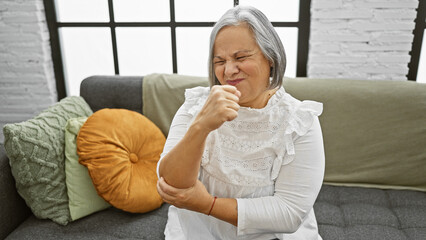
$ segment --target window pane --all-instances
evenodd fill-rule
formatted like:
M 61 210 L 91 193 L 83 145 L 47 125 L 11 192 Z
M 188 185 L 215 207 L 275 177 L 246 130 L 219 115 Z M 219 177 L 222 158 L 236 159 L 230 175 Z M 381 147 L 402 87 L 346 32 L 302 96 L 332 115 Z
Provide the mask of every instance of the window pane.
M 233 7 L 233 0 L 220 0 L 210 1 L 188 0 L 175 0 L 175 20 L 178 22 L 189 22 L 193 21 L 198 22 L 214 22 L 218 21 L 221 16 L 225 13 L 225 11 Z
M 207 64 L 208 60 L 209 42 L 210 33 L 212 28 L 208 27 L 181 27 L 176 29 L 177 52 L 178 72 L 180 74 L 196 76 L 208 76 L 208 68 Z
M 286 28 L 280 27 L 282 28 L 275 28 L 284 46 L 284 48 L 286 52 L 286 58 L 287 62 L 285 74 L 286 77 L 296 77 L 297 58 L 298 38 L 298 29 L 296 28 Z
M 421 51 L 419 63 L 417 77 L 417 82 L 426 83 L 426 29 L 424 32 L 423 38 Z
M 91 1 L 83 0 L 55 0 L 57 19 L 58 22 L 109 22 L 109 15 L 108 0 L 89 0 Z
M 146 28 L 139 27 L 129 28 L 122 27 L 116 29 L 117 41 L 117 47 L 119 63 L 120 75 L 145 75 L 153 73 L 173 73 L 172 61 L 171 38 L 171 32 L 169 27 L 157 28 L 146 27 Z
M 114 12 L 114 17 L 116 22 L 170 22 L 170 9 L 169 0 L 158 0 L 154 1 L 142 0 L 113 0 Z
M 68 96 L 78 96 L 81 81 L 85 78 L 92 75 L 114 75 L 114 68 L 112 51 L 111 34 L 109 28 L 89 28 L 67 27 L 65 28 L 59 28 L 59 33 L 62 50 L 61 49 L 63 59 L 65 80 L 66 88 Z
M 252 0 L 239 0 L 240 5 L 250 5 L 257 8 L 261 11 L 267 16 L 270 21 L 277 22 L 297 22 L 299 18 L 299 0 L 285 0 L 287 1 L 279 0 L 270 0 L 266 1 Z

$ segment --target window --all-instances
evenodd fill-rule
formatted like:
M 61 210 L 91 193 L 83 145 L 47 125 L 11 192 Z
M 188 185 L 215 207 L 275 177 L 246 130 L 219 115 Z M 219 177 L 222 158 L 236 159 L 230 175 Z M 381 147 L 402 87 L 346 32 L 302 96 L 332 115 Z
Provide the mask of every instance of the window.
M 419 66 L 418 64 L 417 81 L 419 82 L 426 83 L 426 50 L 424 46 L 426 46 L 426 39 L 425 37 L 423 37 L 421 53 L 420 55 Z M 424 36 L 425 36 L 426 30 L 424 30 L 423 36 Z
M 186 0 L 93 0 L 89 1 L 81 0 L 44 0 L 46 15 L 51 36 L 52 56 L 54 64 L 59 100 L 69 95 L 79 95 L 79 84 L 85 77 L 97 74 L 144 75 L 156 72 L 203 76 L 207 76 L 207 57 L 210 31 L 216 20 L 228 9 L 237 4 L 255 6 L 268 16 L 283 41 L 287 56 L 286 77 L 305 77 L 308 53 L 310 22 L 310 1 L 298 0 L 290 0 L 286 1 L 276 0 L 261 1 L 257 0 L 222 0 L 208 1 Z M 425 23 L 425 1 L 420 1 L 419 5 L 408 79 L 415 80 L 418 74 L 418 81 L 425 81 L 426 49 L 420 55 Z
M 306 76 L 306 66 L 308 49 L 310 1 L 291 0 L 287 1 L 273 0 L 268 1 L 236 0 L 199 1 L 195 0 L 158 0 L 154 1 L 140 0 L 93 0 L 89 1 L 81 0 L 57 0 L 53 1 L 44 1 L 51 38 L 53 57 L 59 99 L 72 95 L 79 95 L 79 85 L 84 78 L 93 75 L 144 75 L 155 72 L 168 73 L 175 73 L 198 76 L 208 76 L 208 70 L 207 64 L 209 37 L 211 29 L 214 24 L 226 10 L 237 4 L 255 6 L 264 12 L 273 23 L 286 48 L 287 64 L 286 76 L 290 77 L 301 76 Z

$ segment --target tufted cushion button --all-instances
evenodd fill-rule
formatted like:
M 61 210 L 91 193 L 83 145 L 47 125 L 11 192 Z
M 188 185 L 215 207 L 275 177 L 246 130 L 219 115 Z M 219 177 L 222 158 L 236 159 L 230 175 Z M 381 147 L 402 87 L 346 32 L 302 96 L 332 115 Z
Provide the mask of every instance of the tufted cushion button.
M 137 163 L 139 159 L 138 160 L 138 156 L 134 153 L 130 153 L 129 158 L 132 163 Z

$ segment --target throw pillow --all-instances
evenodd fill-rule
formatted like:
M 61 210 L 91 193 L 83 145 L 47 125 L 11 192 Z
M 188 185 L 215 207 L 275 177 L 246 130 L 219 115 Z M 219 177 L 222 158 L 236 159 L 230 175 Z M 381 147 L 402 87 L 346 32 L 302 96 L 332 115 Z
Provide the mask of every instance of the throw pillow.
M 75 118 L 69 119 L 65 127 L 65 165 L 66 183 L 69 200 L 69 207 L 71 218 L 73 221 L 109 207 L 110 205 L 98 195 L 90 177 L 87 168 L 82 165 L 78 162 L 78 158 L 76 141 L 76 137 L 81 127 L 87 119 L 87 117 L 81 117 L 79 118 Z
M 64 99 L 43 111 L 37 116 L 27 121 L 13 124 L 6 124 L 3 129 L 5 140 L 4 144 L 6 152 L 9 158 L 12 172 L 16 182 L 16 187 L 18 192 L 26 202 L 36 217 L 43 219 L 50 219 L 59 224 L 65 225 L 71 220 L 68 205 L 68 199 L 65 180 L 64 151 L 64 127 L 68 119 L 77 117 L 88 116 L 92 114 L 92 110 L 82 97 L 71 96 Z
M 156 166 L 163 148 L 165 142 L 165 138 L 160 129 L 144 116 L 136 112 L 124 109 L 102 109 L 90 116 L 81 128 L 77 138 L 77 152 L 79 156 L 79 162 L 88 168 L 89 172 L 98 194 L 113 206 L 120 209 L 130 212 L 137 212 L 141 213 L 150 211 L 161 206 L 162 200 L 157 192 L 156 187 L 157 178 L 156 171 Z

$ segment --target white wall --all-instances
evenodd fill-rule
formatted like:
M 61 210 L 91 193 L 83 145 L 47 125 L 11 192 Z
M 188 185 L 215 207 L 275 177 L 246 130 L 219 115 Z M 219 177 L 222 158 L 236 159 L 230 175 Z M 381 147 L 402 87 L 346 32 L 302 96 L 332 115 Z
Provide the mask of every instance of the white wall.
M 409 53 L 413 37 L 412 33 L 418 0 L 312 0 L 312 13 L 308 70 L 308 77 L 378 79 L 405 80 L 408 72 Z M 57 96 L 53 69 L 52 64 L 48 30 L 45 18 L 43 0 L 0 0 L 0 129 L 5 123 L 25 121 L 57 101 Z M 0 130 L 0 143 L 3 143 L 3 134 Z
M 3 143 L 3 134 L 2 129 L 4 124 L 12 122 L 20 122 L 30 118 L 57 101 L 56 86 L 51 56 L 48 28 L 46 23 L 43 2 L 42 0 L 27 0 L 23 1 L 9 0 L 1 0 L 0 3 L 0 131 L 0 143 Z
M 416 10 L 419 0 L 311 0 L 311 25 L 308 67 L 308 77 L 315 78 L 347 78 L 372 79 L 406 80 L 410 58 L 409 53 L 413 39 L 412 32 L 415 26 Z

